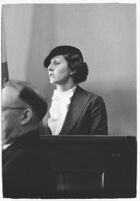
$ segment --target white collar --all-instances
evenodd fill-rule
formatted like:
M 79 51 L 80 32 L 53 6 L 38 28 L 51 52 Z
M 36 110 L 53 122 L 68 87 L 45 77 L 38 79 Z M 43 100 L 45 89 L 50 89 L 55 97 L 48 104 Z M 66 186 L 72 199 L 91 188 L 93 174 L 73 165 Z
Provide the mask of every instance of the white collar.
M 10 142 L 10 144 L 6 144 L 2 145 L 2 150 L 4 150 L 8 148 L 11 144 Z
M 61 92 L 56 89 L 54 91 L 52 99 L 64 97 L 71 97 L 74 93 L 77 87 L 78 86 L 74 86 L 74 87 L 66 91 L 62 92 Z

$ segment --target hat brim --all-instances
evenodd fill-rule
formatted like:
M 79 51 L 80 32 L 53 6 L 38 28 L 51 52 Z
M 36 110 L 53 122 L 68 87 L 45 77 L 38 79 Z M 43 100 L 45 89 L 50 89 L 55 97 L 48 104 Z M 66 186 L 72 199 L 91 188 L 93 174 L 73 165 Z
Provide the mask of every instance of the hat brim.
M 51 59 L 56 56 L 60 55 L 71 54 L 78 54 L 81 58 L 83 61 L 83 57 L 81 52 L 78 48 L 71 46 L 59 46 L 55 48 L 54 48 L 49 54 L 44 61 L 44 65 L 47 69 L 50 64 Z

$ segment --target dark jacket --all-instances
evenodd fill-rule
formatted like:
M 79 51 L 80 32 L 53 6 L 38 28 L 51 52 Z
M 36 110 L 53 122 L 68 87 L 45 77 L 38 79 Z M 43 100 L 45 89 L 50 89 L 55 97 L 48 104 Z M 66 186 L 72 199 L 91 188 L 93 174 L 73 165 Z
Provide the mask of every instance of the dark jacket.
M 49 193 L 52 184 L 51 175 L 52 177 L 51 168 L 49 162 L 49 158 L 48 161 L 47 167 L 44 167 L 44 164 L 41 163 L 40 158 L 40 145 L 38 131 L 34 131 L 30 133 L 28 133 L 18 138 L 15 142 L 2 152 L 2 159 L 3 193 L 3 197 L 12 198 L 41 198 L 43 193 L 45 193 L 42 191 L 46 191 L 45 194 Z M 44 178 L 46 174 L 47 176 L 48 177 Z M 46 152 L 46 156 L 47 158 L 47 154 Z M 43 173 L 45 170 L 45 174 Z
M 108 134 L 107 115 L 105 104 L 103 98 L 101 97 L 86 91 L 80 87 L 78 85 L 77 88 L 72 98 L 64 124 L 59 135 L 106 135 Z M 51 132 L 49 128 L 46 129 L 46 134 Z M 46 117 L 45 124 L 46 124 L 47 119 Z

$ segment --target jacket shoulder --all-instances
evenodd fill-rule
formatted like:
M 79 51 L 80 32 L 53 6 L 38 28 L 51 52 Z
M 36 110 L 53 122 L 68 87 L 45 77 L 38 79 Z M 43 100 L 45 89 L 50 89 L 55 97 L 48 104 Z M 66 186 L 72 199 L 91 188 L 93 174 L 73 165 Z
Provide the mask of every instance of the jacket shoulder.
M 94 93 L 88 91 L 78 86 L 77 91 L 79 91 L 79 95 L 80 93 L 81 97 L 84 97 L 90 102 L 98 104 L 105 105 L 105 103 L 103 97 Z
M 95 99 L 99 97 L 102 97 L 94 93 L 88 91 L 78 86 L 77 91 L 78 91 L 82 94 L 90 98 Z

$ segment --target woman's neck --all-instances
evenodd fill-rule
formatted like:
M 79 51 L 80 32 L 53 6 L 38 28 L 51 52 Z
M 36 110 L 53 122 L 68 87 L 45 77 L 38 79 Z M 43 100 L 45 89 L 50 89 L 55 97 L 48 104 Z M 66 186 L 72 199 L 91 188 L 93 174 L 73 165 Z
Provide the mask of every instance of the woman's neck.
M 62 84 L 60 85 L 56 85 L 56 87 L 57 91 L 61 92 L 65 92 L 65 91 L 69 90 L 75 86 L 77 85 L 73 82 L 68 83 L 63 85 Z

